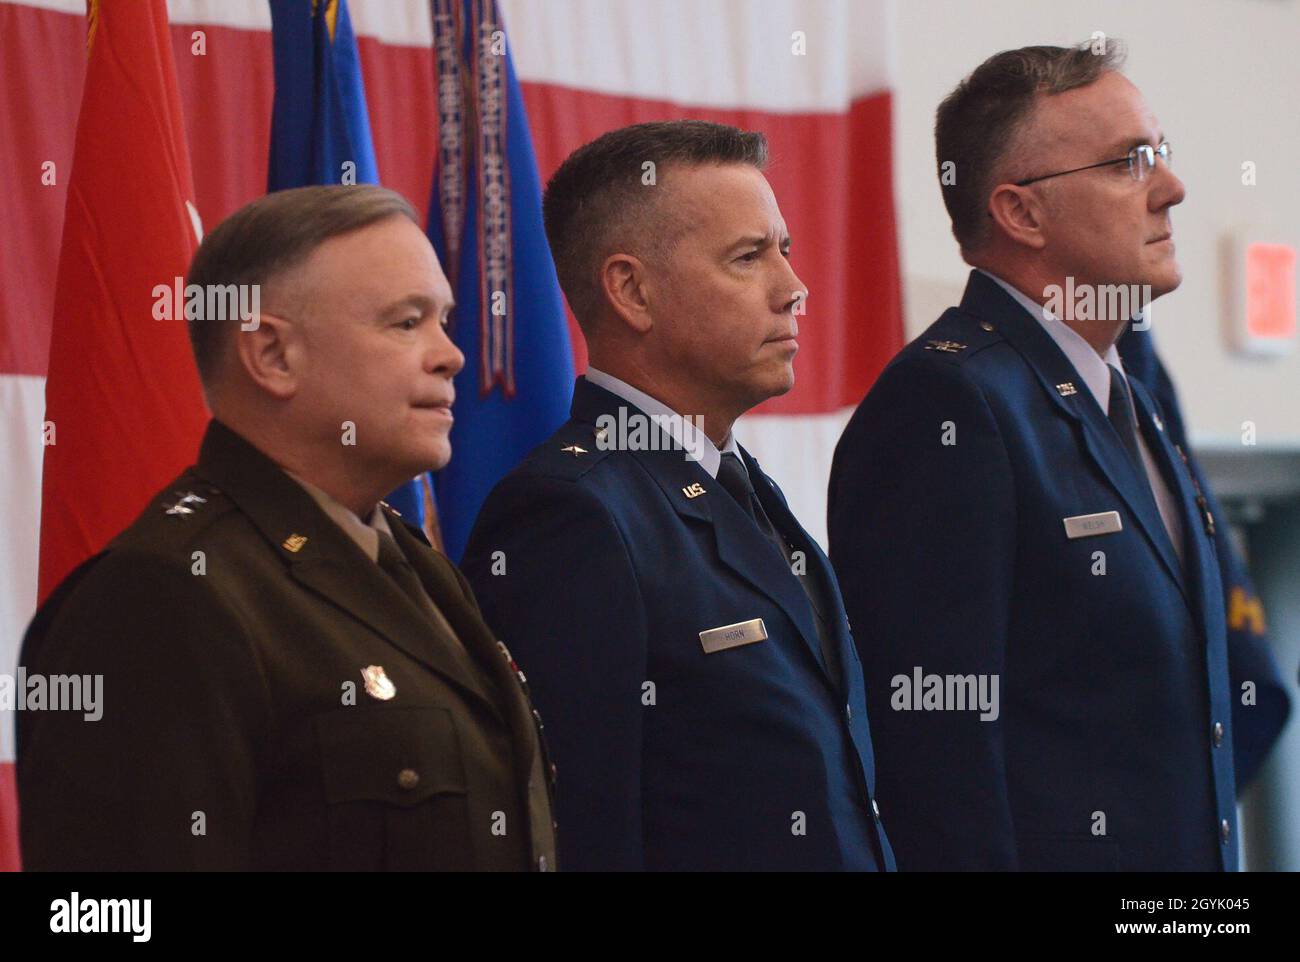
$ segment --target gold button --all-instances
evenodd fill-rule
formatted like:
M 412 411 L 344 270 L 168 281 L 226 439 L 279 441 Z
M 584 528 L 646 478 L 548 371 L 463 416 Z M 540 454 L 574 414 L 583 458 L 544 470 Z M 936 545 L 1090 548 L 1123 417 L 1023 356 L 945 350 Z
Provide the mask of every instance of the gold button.
M 984 331 L 988 332 L 992 332 L 994 328 L 992 324 L 986 321 L 982 321 L 980 326 Z
M 397 779 L 399 787 L 405 790 L 410 790 L 416 787 L 419 782 L 419 775 L 415 770 L 407 768 L 400 771 Z
M 538 868 L 539 872 L 547 872 L 547 860 L 544 854 L 538 858 Z

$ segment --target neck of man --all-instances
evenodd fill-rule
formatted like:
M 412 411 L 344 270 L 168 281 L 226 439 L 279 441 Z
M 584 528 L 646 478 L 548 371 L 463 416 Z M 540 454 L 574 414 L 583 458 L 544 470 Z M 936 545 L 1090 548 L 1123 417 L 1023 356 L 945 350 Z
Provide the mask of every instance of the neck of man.
M 313 485 L 354 513 L 362 522 L 367 522 L 378 502 L 402 481 L 390 484 L 385 480 L 372 477 L 356 447 L 342 444 L 341 435 L 323 435 L 298 426 L 296 431 L 287 419 L 263 412 L 255 415 L 234 406 L 223 406 L 214 410 L 214 416 L 289 474 Z
M 1071 284 L 1065 274 L 1020 260 L 1004 261 L 991 259 L 987 262 L 972 265 L 997 276 L 1042 307 L 1054 298 L 1050 292 L 1059 291 L 1058 305 L 1068 290 L 1079 290 L 1083 286 L 1077 279 Z M 1072 314 L 1072 310 L 1057 310 L 1056 321 L 1067 326 L 1089 344 L 1102 359 L 1120 337 L 1131 318 L 1111 319 L 1077 319 L 1061 314 Z M 1094 302 L 1096 306 L 1096 290 Z
M 590 344 L 589 357 L 590 365 L 628 384 L 655 399 L 683 417 L 698 418 L 704 433 L 717 448 L 721 450 L 741 412 L 728 405 L 712 402 L 701 396 L 698 387 L 685 382 L 679 377 L 643 362 L 640 358 L 625 352 L 603 351 Z

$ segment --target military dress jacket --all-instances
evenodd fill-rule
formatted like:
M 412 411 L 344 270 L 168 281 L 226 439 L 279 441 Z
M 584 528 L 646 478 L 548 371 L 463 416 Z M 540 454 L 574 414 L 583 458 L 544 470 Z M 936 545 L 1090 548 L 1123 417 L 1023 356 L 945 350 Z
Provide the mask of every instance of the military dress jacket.
M 490 622 L 525 666 L 559 770 L 560 855 L 567 868 L 584 870 L 886 870 L 894 861 L 874 797 L 875 771 L 861 673 L 828 560 L 791 514 L 778 488 L 742 448 L 741 455 L 762 507 L 809 575 L 822 581 L 833 667 L 826 664 L 808 598 L 788 562 L 736 500 L 695 460 L 651 430 L 620 432 L 604 426 L 645 414 L 600 386 L 578 378 L 570 421 L 494 488 L 477 519 L 462 565 Z
M 20 660 L 28 673 L 102 675 L 102 717 L 94 722 L 70 711 L 19 711 L 17 768 L 24 866 L 37 870 L 545 870 L 555 867 L 550 768 L 521 676 L 480 616 L 472 593 L 455 567 L 394 513 L 386 514 L 393 536 L 442 618 L 434 618 L 320 509 L 308 492 L 253 446 L 218 421 L 210 423 L 197 463 L 165 488 L 130 527 L 68 577 L 41 608 L 27 633 Z
M 1214 521 L 1144 385 L 1129 377 L 1140 430 L 1181 512 L 1185 561 L 1181 561 L 1164 526 L 1146 474 L 1129 456 L 1118 432 L 1042 323 L 985 274 L 973 272 L 962 300 L 892 360 L 853 416 L 835 452 L 829 491 L 829 545 L 865 668 L 881 787 L 900 869 L 1202 871 L 1236 868 L 1238 848 L 1224 604 L 1213 534 Z M 990 696 L 988 709 L 971 703 L 980 686 Z

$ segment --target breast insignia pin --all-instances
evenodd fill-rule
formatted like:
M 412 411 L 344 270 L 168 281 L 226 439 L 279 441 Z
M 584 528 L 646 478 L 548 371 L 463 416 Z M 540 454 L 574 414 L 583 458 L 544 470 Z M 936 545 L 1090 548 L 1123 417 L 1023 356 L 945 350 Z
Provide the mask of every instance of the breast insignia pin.
M 371 665 L 361 670 L 366 692 L 375 699 L 385 701 L 392 699 L 396 693 L 395 687 L 386 674 L 382 666 Z

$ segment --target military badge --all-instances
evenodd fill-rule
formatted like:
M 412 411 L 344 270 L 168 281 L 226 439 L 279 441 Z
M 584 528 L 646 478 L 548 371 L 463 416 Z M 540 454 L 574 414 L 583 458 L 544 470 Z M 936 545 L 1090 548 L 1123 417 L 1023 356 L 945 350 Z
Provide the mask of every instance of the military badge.
M 361 672 L 367 694 L 380 701 L 386 701 L 392 699 L 396 693 L 395 686 L 387 676 L 383 667 L 373 665 L 362 669 Z
M 957 353 L 966 349 L 967 345 L 962 343 L 949 340 L 928 340 L 924 350 L 931 350 L 946 353 Z

